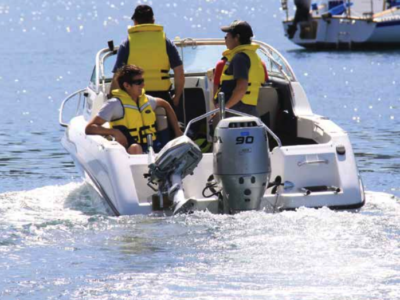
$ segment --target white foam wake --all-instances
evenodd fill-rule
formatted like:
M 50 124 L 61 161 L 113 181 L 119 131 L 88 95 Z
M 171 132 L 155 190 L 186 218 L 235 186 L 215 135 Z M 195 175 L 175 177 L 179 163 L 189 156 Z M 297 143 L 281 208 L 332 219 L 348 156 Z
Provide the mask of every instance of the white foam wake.
M 73 183 L 63 185 L 46 186 L 32 190 L 25 191 L 9 192 L 0 194 L 0 212 L 2 216 L 2 223 L 9 224 L 16 226 L 30 223 L 45 222 L 51 220 L 68 220 L 74 222 L 85 221 L 91 216 L 97 214 L 109 214 L 101 199 L 91 187 L 84 183 Z

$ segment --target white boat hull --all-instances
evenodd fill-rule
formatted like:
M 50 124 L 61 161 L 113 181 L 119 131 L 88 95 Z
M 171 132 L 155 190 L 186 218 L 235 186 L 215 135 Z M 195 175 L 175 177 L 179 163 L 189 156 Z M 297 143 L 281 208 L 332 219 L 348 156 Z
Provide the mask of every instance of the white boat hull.
M 272 189 L 268 189 L 262 199 L 261 209 L 269 211 L 295 209 L 301 207 L 312 207 L 316 208 L 325 206 L 337 209 L 360 208 L 364 203 L 364 195 L 354 159 L 352 148 L 346 133 L 329 120 L 315 116 L 311 116 L 299 119 L 299 130 L 313 138 L 322 141 L 328 139 L 327 143 L 313 145 L 277 147 L 271 152 L 272 180 L 278 175 L 293 185 L 290 189 L 281 187 L 276 194 L 272 194 Z M 62 140 L 62 144 L 71 155 L 85 180 L 92 184 L 116 215 L 149 214 L 153 212 L 152 197 L 156 192 L 149 187 L 144 176 L 148 171 L 148 155 L 129 155 L 124 148 L 115 142 L 107 140 L 99 136 L 86 136 L 83 131 L 86 122 L 81 115 L 73 119 Z M 202 210 L 207 209 L 213 212 L 218 212 L 218 198 L 204 198 L 202 192 L 213 169 L 213 160 L 212 153 L 203 154 L 203 158 L 191 177 L 187 176 L 183 181 L 185 197 L 194 201 L 194 210 Z M 303 189 L 311 186 L 336 186 L 341 191 L 316 191 L 306 194 Z M 342 156 L 338 155 L 336 149 L 337 145 L 344 146 L 346 154 Z
M 346 17 L 341 17 L 335 16 L 328 19 L 324 19 L 320 17 L 312 17 L 313 30 L 311 34 L 305 33 L 305 29 L 308 25 L 301 23 L 297 24 L 297 29 L 294 35 L 290 40 L 296 44 L 306 48 L 349 48 L 388 47 L 400 47 L 400 17 L 394 17 L 383 19 L 374 19 L 374 20 Z M 290 21 L 283 22 L 285 32 L 287 32 L 289 26 L 294 22 Z
M 271 170 L 266 178 L 276 186 L 267 187 L 268 181 L 262 183 L 259 188 L 261 199 L 257 198 L 257 209 L 268 211 L 290 210 L 305 207 L 315 208 L 326 207 L 337 209 L 360 208 L 365 202 L 363 187 L 357 169 L 353 150 L 346 132 L 329 120 L 313 113 L 304 90 L 284 58 L 269 45 L 259 42 L 265 53 L 273 53 L 276 57 L 267 64 L 270 79 L 269 84 L 260 88 L 257 110 L 260 114 L 260 120 L 255 120 L 276 140 L 276 145 L 271 144 L 262 151 L 258 151 L 259 160 L 263 160 L 263 155 L 269 156 Z M 174 152 L 170 152 L 167 144 L 162 154 L 156 158 L 150 155 L 129 155 L 124 147 L 118 143 L 98 135 L 85 135 L 85 128 L 89 120 L 95 115 L 106 100 L 110 82 L 100 81 L 104 77 L 103 59 L 103 55 L 109 57 L 117 52 L 109 49 L 103 49 L 97 54 L 94 82 L 86 89 L 78 91 L 65 99 L 60 110 L 60 124 L 67 128 L 61 142 L 70 154 L 83 178 L 90 183 L 105 201 L 115 215 L 149 214 L 161 210 L 165 213 L 173 213 L 169 203 L 181 204 L 184 212 L 188 204 L 191 210 L 208 210 L 216 213 L 227 210 L 224 203 L 230 192 L 222 189 L 224 183 L 216 182 L 222 193 L 204 193 L 205 187 L 210 184 L 210 177 L 214 172 L 214 153 L 198 153 L 196 163 L 185 175 L 173 173 L 177 170 L 170 167 L 169 162 L 181 166 L 186 158 L 182 155 L 178 160 Z M 213 113 L 212 81 L 207 71 L 202 73 L 193 73 L 186 77 L 185 91 L 190 92 L 197 91 L 197 101 L 204 101 L 203 112 L 194 118 L 203 119 Z M 68 101 L 79 94 L 78 110 L 69 122 L 63 122 L 63 108 Z M 241 159 L 228 162 L 236 165 L 238 173 L 227 174 L 223 176 L 239 175 L 239 183 L 243 184 L 244 180 L 241 176 L 251 179 L 250 183 L 254 184 L 252 175 L 258 175 L 254 169 L 248 169 L 247 173 L 241 172 Z M 223 40 L 195 40 L 182 41 L 183 46 L 192 51 L 197 51 L 194 43 L 201 45 L 225 45 Z M 165 153 L 169 159 L 164 160 L 167 164 L 165 174 L 155 164 Z M 230 159 L 237 153 L 248 153 L 252 159 L 257 151 L 252 152 L 251 148 L 246 148 L 244 152 L 236 151 L 233 143 Z M 247 132 L 246 122 L 233 126 Z M 279 68 L 270 67 L 277 58 L 281 64 Z M 249 202 L 247 197 L 241 198 L 239 194 L 235 194 L 240 201 Z M 150 163 L 153 168 L 149 178 L 144 177 L 148 174 Z M 241 206 L 240 211 L 255 208 L 248 206 Z M 213 137 L 208 128 L 206 132 L 210 141 Z M 162 183 L 157 186 L 149 185 L 149 180 L 155 184 Z M 175 201 L 175 194 L 179 194 L 179 202 Z M 161 118 L 159 126 L 164 119 L 162 115 L 157 115 Z M 199 47 L 198 51 L 204 51 L 205 47 Z M 223 201 L 219 200 L 219 195 L 225 197 Z M 231 191 L 236 187 L 233 182 Z M 226 152 L 215 155 L 227 155 Z M 275 70 L 285 70 L 279 73 Z M 187 99 L 193 103 L 194 99 Z M 217 139 L 216 143 L 223 142 Z M 191 108 L 192 104 L 185 107 Z M 265 131 L 262 136 L 267 136 Z

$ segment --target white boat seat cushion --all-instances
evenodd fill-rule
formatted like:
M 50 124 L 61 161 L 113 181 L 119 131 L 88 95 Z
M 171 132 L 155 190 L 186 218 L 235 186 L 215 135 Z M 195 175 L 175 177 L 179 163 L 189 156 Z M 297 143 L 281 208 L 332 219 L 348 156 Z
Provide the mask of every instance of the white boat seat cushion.
M 163 107 L 158 107 L 155 109 L 156 117 L 156 121 L 157 131 L 159 132 L 168 128 L 168 121 L 166 111 Z
M 272 87 L 261 87 L 258 100 L 257 108 L 259 115 L 262 120 L 271 130 L 275 130 L 276 121 L 277 113 L 278 115 L 279 103 L 278 94 L 276 90 Z

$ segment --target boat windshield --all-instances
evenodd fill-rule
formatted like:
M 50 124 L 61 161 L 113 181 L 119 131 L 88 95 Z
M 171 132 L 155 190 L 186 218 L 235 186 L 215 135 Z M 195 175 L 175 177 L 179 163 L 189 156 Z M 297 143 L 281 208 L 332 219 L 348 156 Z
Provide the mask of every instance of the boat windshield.
M 186 75 L 202 75 L 206 74 L 208 70 L 213 69 L 221 58 L 223 52 L 226 48 L 224 41 L 219 39 L 220 40 L 191 40 L 175 41 L 179 53 L 183 61 L 184 69 Z M 260 49 L 257 52 L 265 64 L 270 77 L 277 77 L 294 81 L 295 77 L 290 67 L 282 56 L 274 49 L 266 44 L 259 42 L 255 42 L 260 45 Z M 101 61 L 98 65 L 100 69 L 103 68 L 100 72 L 99 80 L 103 79 L 107 82 L 111 82 L 113 75 L 112 71 L 116 60 L 116 55 L 103 50 L 104 56 L 99 55 L 98 57 Z M 94 72 L 92 78 L 92 84 L 96 85 L 96 72 Z
M 213 44 L 193 43 L 191 44 L 187 42 L 183 44 L 184 43 L 176 43 L 180 55 L 183 61 L 185 74 L 189 75 L 204 74 L 209 70 L 214 68 L 217 63 L 222 57 L 222 53 L 226 50 L 226 46 L 223 44 Z M 265 63 L 269 76 L 275 77 L 286 78 L 286 76 L 292 81 L 294 80 L 294 76 L 290 68 L 280 55 L 273 49 L 260 44 L 261 48 L 256 52 Z

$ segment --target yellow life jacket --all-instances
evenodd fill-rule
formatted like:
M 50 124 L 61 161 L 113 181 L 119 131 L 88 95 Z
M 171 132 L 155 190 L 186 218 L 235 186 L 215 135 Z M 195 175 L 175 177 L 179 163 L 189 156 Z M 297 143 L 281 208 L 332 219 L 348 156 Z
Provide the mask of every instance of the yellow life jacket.
M 259 89 L 262 84 L 265 80 L 265 72 L 263 67 L 262 62 L 256 51 L 260 46 L 255 44 L 247 45 L 248 44 L 238 46 L 231 50 L 224 50 L 223 55 L 226 60 L 221 76 L 219 92 L 224 81 L 230 81 L 235 80 L 233 75 L 227 75 L 226 71 L 228 68 L 230 63 L 235 55 L 239 53 L 245 53 L 249 57 L 250 61 L 250 67 L 248 79 L 248 87 L 245 95 L 241 100 L 244 104 L 256 106 L 258 98 L 259 93 Z M 218 93 L 216 93 L 216 98 L 218 97 Z
M 140 143 L 142 144 L 147 143 L 147 135 L 150 134 L 152 135 L 152 140 L 156 140 L 156 116 L 147 97 L 143 92 L 139 99 L 139 105 L 124 91 L 120 89 L 111 91 L 113 95 L 120 100 L 123 106 L 124 114 L 121 119 L 114 120 L 110 122 L 111 127 L 115 128 L 119 126 L 123 126 L 127 128 L 131 136 L 135 139 L 136 143 Z
M 166 38 L 162 26 L 153 24 L 144 24 L 140 25 L 136 25 L 128 29 L 129 49 L 129 55 L 127 65 L 131 64 L 136 65 L 144 69 L 145 86 L 147 91 L 168 91 L 171 87 L 171 83 L 169 75 L 170 65 L 166 47 Z

